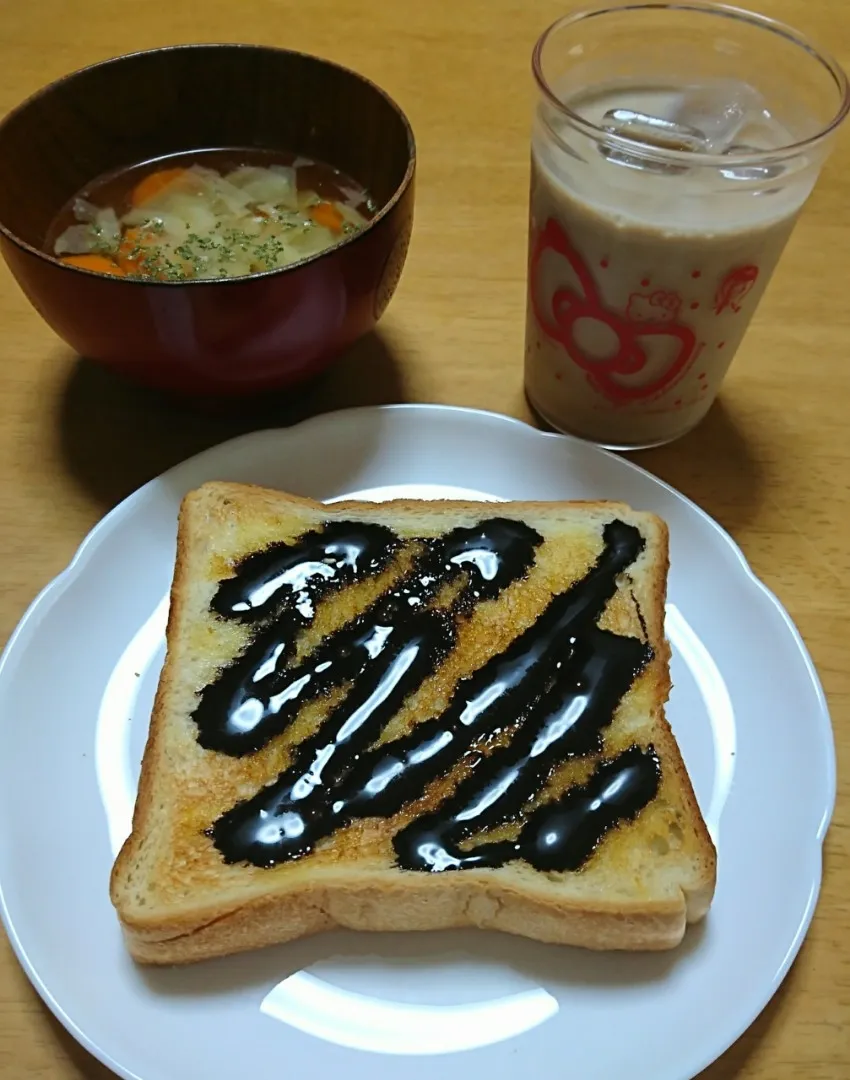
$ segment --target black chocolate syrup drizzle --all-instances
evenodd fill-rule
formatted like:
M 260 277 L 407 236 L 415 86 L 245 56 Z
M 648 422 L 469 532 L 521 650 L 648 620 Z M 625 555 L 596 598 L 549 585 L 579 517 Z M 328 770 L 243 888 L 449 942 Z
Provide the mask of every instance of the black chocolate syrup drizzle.
M 279 725 L 274 721 L 287 699 L 283 671 L 293 655 L 297 633 L 311 622 L 318 600 L 362 578 L 377 575 L 387 567 L 401 545 L 396 535 L 381 525 L 343 521 L 329 523 L 321 530 L 307 533 L 294 544 L 276 543 L 239 561 L 234 577 L 221 581 L 210 607 L 220 617 L 261 626 L 243 654 L 222 669 L 215 680 L 203 689 L 194 716 L 198 731 L 198 742 L 206 749 L 237 755 L 257 751 L 285 726 L 288 712 L 281 712 Z M 298 698 L 299 685 L 287 689 L 297 694 L 293 704 L 296 711 L 306 698 Z
M 457 608 L 492 597 L 529 570 L 542 537 L 523 523 L 505 519 L 491 519 L 482 525 L 457 529 L 439 538 L 419 542 L 423 548 L 409 572 L 367 610 L 328 638 L 300 664 L 290 665 L 293 634 L 292 602 L 218 678 L 203 691 L 195 714 L 199 741 L 204 748 L 238 756 L 259 750 L 287 727 L 306 702 L 350 682 L 354 688 L 316 738 L 301 746 L 291 770 L 300 768 L 313 752 L 327 756 L 325 746 L 332 731 L 339 729 L 351 754 L 375 741 L 386 719 L 401 707 L 405 697 L 435 669 L 454 644 L 455 628 L 449 613 L 425 607 L 450 580 L 466 581 L 456 603 Z M 269 570 L 248 576 L 248 587 L 240 591 L 234 583 L 242 580 L 241 566 L 225 598 L 228 609 L 240 616 L 251 597 L 268 593 Z M 374 526 L 342 523 L 336 527 L 345 534 L 347 551 L 367 551 Z M 295 566 L 299 584 L 304 578 L 303 566 L 321 565 L 304 558 L 299 547 L 277 555 L 273 583 L 280 580 L 279 562 Z M 326 571 L 313 576 L 318 586 L 335 580 Z M 310 543 L 316 546 L 324 534 L 310 534 Z M 373 553 L 369 566 L 384 568 Z M 391 701 L 371 697 L 391 691 Z M 362 712 L 367 700 L 371 703 L 369 718 Z M 359 733 L 353 743 L 352 723 Z M 406 665 L 402 676 L 396 662 Z M 356 722 L 346 715 L 356 711 Z M 387 540 L 378 534 L 374 543 Z M 358 544 L 358 528 L 364 532 Z
M 659 767 L 653 752 L 634 748 L 600 767 L 588 782 L 532 812 L 515 843 L 483 844 L 467 853 L 456 847 L 464 838 L 515 816 L 557 764 L 572 755 L 600 752 L 602 730 L 652 651 L 640 641 L 601 630 L 595 624 L 617 588 L 618 576 L 636 559 L 644 544 L 638 530 L 617 520 L 605 526 L 603 552 L 588 574 L 564 593 L 555 596 L 535 624 L 459 684 L 445 712 L 389 744 L 373 746 L 384 726 L 454 644 L 454 622 L 449 612 L 423 606 L 460 567 L 471 571 L 457 602 L 462 606 L 490 597 L 527 572 L 541 537 L 518 522 L 493 519 L 427 542 L 410 573 L 368 611 L 344 627 L 301 665 L 258 675 L 244 655 L 228 670 L 242 672 L 241 693 L 248 683 L 265 710 L 259 721 L 265 742 L 297 713 L 306 697 L 353 679 L 352 690 L 316 733 L 296 748 L 291 765 L 276 780 L 220 817 L 208 831 L 226 861 L 268 866 L 308 853 L 321 840 L 355 819 L 392 815 L 421 796 L 431 782 L 447 774 L 481 735 L 523 723 L 509 745 L 479 759 L 470 777 L 435 812 L 415 821 L 396 836 L 396 850 L 402 867 L 433 870 L 497 864 L 521 857 L 542 869 L 579 867 L 613 823 L 634 815 L 656 795 Z M 245 742 L 226 695 L 220 695 L 218 717 L 219 748 L 242 754 Z M 274 694 L 256 688 L 271 677 L 276 679 Z
M 327 523 L 322 529 L 302 535 L 295 544 L 276 543 L 241 560 L 237 566 L 235 576 L 221 582 L 211 603 L 212 610 L 226 618 L 235 618 L 245 622 L 255 622 L 269 616 L 286 614 L 305 624 L 313 617 L 315 602 L 323 596 L 367 575 L 377 574 L 386 567 L 401 544 L 392 530 L 377 524 L 343 521 Z
M 517 842 L 483 843 L 465 852 L 458 845 L 470 837 L 514 819 L 546 783 L 554 766 L 570 758 L 602 754 L 602 730 L 610 724 L 619 702 L 652 655 L 649 647 L 635 638 L 619 636 L 595 627 L 580 633 L 570 659 L 556 675 L 554 683 L 507 746 L 498 747 L 485 758 L 434 813 L 417 817 L 393 838 L 399 865 L 408 869 L 435 870 L 495 866 L 521 856 L 535 830 L 534 822 L 549 822 L 550 833 L 566 798 L 576 807 L 580 788 L 574 788 L 554 804 L 545 804 L 530 817 Z M 541 869 L 576 869 L 591 853 L 602 833 L 596 828 L 603 819 L 582 812 L 528 860 Z M 605 806 L 616 811 L 605 823 L 605 830 L 622 817 L 633 796 L 641 808 L 656 795 L 657 779 L 653 768 L 636 765 L 623 789 L 614 786 L 596 810 Z M 563 850 L 562 865 L 541 865 L 547 850 L 550 863 Z M 583 828 L 585 840 L 579 840 L 576 829 Z M 645 797 L 643 783 L 652 788 Z M 599 773 L 589 782 L 592 790 Z

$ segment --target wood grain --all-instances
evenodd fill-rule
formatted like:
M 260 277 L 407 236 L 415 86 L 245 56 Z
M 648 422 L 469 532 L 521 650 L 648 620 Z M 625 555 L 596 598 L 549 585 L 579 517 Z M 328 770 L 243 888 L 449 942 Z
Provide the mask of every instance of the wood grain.
M 420 153 L 416 230 L 403 280 L 378 334 L 361 343 L 329 374 L 297 396 L 267 401 L 261 410 L 188 415 L 157 396 L 130 389 L 78 360 L 51 334 L 0 266 L 0 325 L 2 329 L 0 460 L 0 636 L 4 641 L 38 589 L 64 567 L 88 529 L 117 501 L 170 464 L 238 432 L 352 404 L 393 401 L 435 401 L 482 407 L 529 418 L 521 391 L 529 120 L 532 96 L 527 60 L 535 37 L 565 6 L 548 0 L 404 0 L 368 5 L 352 0 L 207 0 L 202 4 L 157 0 L 1 0 L 0 111 L 5 111 L 47 81 L 75 67 L 132 49 L 179 42 L 229 40 L 279 44 L 327 55 L 372 77 L 398 100 L 414 125 Z M 839 1080 L 850 1075 L 850 665 L 847 658 L 847 611 L 850 606 L 850 362 L 850 311 L 846 284 L 850 270 L 850 208 L 844 181 L 850 170 L 850 131 L 845 133 L 797 229 L 724 388 L 721 400 L 696 432 L 673 446 L 635 455 L 638 461 L 697 501 L 732 532 L 757 572 L 785 603 L 812 650 L 830 700 L 839 757 L 839 801 L 826 849 L 826 879 L 811 934 L 786 983 L 761 1018 L 701 1080 Z M 2 938 L 0 945 L 0 1079 L 105 1080 L 111 1075 L 75 1045 L 40 1004 Z M 850 65 L 850 25 L 843 0 L 761 0 L 760 8 L 827 41 L 844 66 Z

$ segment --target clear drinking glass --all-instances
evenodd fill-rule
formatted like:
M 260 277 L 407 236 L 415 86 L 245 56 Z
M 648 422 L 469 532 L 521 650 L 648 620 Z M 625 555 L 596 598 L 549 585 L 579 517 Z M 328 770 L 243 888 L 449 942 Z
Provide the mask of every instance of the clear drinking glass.
M 539 91 L 533 127 L 525 386 L 531 406 L 553 427 L 617 449 L 665 444 L 692 429 L 709 409 L 850 104 L 847 78 L 837 62 L 795 31 L 765 17 L 727 6 L 697 3 L 612 5 L 576 12 L 555 23 L 538 40 L 532 59 Z

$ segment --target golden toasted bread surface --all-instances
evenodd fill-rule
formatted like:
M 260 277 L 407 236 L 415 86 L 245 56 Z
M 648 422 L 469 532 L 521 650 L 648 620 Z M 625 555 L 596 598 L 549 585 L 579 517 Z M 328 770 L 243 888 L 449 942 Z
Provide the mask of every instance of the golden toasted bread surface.
M 667 527 L 659 518 L 618 503 L 351 502 L 328 505 L 248 485 L 210 483 L 185 497 L 181 508 L 165 660 L 151 720 L 131 832 L 113 868 L 110 891 L 132 955 L 142 963 L 183 963 L 276 943 L 337 926 L 402 931 L 477 926 L 596 949 L 664 949 L 681 942 L 687 924 L 705 916 L 715 889 L 716 856 L 664 709 L 670 686 L 664 615 L 668 561 Z

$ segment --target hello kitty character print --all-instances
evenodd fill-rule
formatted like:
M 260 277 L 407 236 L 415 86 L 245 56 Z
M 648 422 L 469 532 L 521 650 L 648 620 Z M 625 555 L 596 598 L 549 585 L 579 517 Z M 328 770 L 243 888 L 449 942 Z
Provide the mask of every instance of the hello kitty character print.
M 610 311 L 600 298 L 594 279 L 582 258 L 572 245 L 564 229 L 555 219 L 550 218 L 533 243 L 530 271 L 531 301 L 539 325 L 547 336 L 560 344 L 574 363 L 586 372 L 591 383 L 613 404 L 622 404 L 652 398 L 671 386 L 685 371 L 697 352 L 697 342 L 692 329 L 678 321 L 682 302 L 676 293 L 663 290 L 631 294 L 625 313 Z M 542 257 L 550 251 L 567 259 L 579 288 L 558 288 L 553 294 L 547 310 L 541 302 L 539 274 Z M 659 335 L 668 339 L 673 347 L 671 361 L 659 375 L 642 384 L 624 383 L 620 377 L 638 375 L 648 364 L 642 341 Z M 578 340 L 576 330 L 579 321 L 590 320 L 591 329 L 607 328 L 615 347 L 607 357 L 591 356 Z
M 656 290 L 650 294 L 633 293 L 629 298 L 626 314 L 628 318 L 634 322 L 672 322 L 678 317 L 682 303 L 681 298 L 674 292 L 662 290 Z

